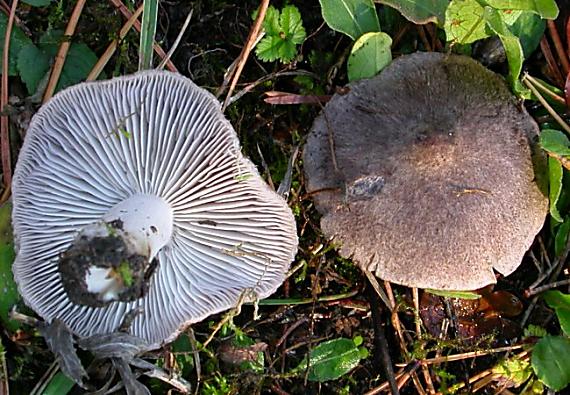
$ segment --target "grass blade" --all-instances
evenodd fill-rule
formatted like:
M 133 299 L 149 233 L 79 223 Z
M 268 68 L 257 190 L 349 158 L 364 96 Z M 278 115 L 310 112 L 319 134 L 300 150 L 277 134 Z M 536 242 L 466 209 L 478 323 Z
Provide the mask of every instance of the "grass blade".
M 143 7 L 143 15 L 141 27 L 139 58 L 139 71 L 152 68 L 153 45 L 156 31 L 158 8 L 158 0 L 144 0 Z

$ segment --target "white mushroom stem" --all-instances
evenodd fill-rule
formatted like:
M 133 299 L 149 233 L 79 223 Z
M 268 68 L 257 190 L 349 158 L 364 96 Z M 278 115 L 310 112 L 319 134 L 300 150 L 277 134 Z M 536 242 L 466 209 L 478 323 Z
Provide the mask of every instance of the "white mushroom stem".
M 138 253 L 149 257 L 149 261 L 152 261 L 158 252 L 170 241 L 173 227 L 173 215 L 172 208 L 162 199 L 153 195 L 141 194 L 136 194 L 123 201 L 111 208 L 107 214 L 103 217 L 103 221 L 107 223 L 118 220 L 122 222 L 122 229 L 123 233 L 129 240 L 125 240 L 128 245 L 132 245 Z

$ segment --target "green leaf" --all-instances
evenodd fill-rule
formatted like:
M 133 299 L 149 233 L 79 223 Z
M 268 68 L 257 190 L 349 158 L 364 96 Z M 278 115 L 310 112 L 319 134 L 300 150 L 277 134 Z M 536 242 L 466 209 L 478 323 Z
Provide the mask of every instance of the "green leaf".
M 50 69 L 49 56 L 33 44 L 29 44 L 23 48 L 19 53 L 17 63 L 18 72 L 22 80 L 26 85 L 29 94 L 32 95 L 36 92 L 39 84 L 42 79 Z
M 90 71 L 97 62 L 98 58 L 88 46 L 82 43 L 72 43 L 69 50 L 58 84 L 56 87 L 56 92 L 61 90 L 69 86 L 74 85 L 85 80 Z M 40 39 L 38 47 L 52 59 L 55 55 L 63 38 L 63 32 L 56 30 L 52 30 L 45 33 Z
M 48 6 L 51 2 L 51 0 L 22 0 L 22 2 L 36 7 L 41 7 Z
M 11 204 L 6 203 L 0 207 L 0 321 L 8 330 L 15 330 L 19 328 L 18 322 L 9 319 L 9 313 L 14 305 L 22 300 L 18 292 L 16 283 L 13 278 L 12 270 L 12 266 L 15 256 L 12 233 L 11 222 Z
M 548 159 L 549 179 L 549 189 L 550 209 L 550 213 L 553 219 L 559 222 L 564 222 L 558 210 L 556 205 L 560 196 L 562 188 L 563 169 L 561 164 L 559 160 L 550 156 Z
M 138 69 L 141 70 L 151 69 L 154 50 L 153 47 L 155 38 L 158 14 L 158 0 L 143 0 L 143 13 L 142 17 L 140 38 L 139 55 L 139 64 Z
M 426 24 L 432 22 L 439 24 L 440 26 L 444 24 L 446 10 L 449 4 L 449 0 L 377 0 L 378 3 L 387 5 L 396 9 L 407 19 L 417 24 Z
M 558 7 L 555 0 L 480 0 L 489 6 L 496 9 L 509 10 L 520 10 L 533 12 L 545 19 L 556 19 L 559 12 Z
M 488 27 L 496 34 L 498 35 L 505 49 L 509 70 L 509 74 L 507 78 L 512 86 L 514 87 L 518 81 L 524 59 L 524 53 L 518 37 L 514 36 L 508 28 L 507 24 L 504 22 L 503 15 L 498 11 L 489 7 L 485 7 L 484 14 L 484 18 Z
M 448 42 L 451 41 L 458 44 L 467 44 L 489 36 L 485 29 L 484 12 L 484 7 L 479 4 L 477 0 L 452 0 L 449 5 L 446 11 L 444 28 Z
M 566 336 L 570 336 L 570 294 L 565 294 L 559 291 L 555 290 L 550 290 L 542 294 L 542 296 L 548 305 L 555 310 L 557 316 L 561 326 L 562 331 Z
M 538 378 L 546 385 L 553 390 L 558 391 L 566 387 L 570 382 L 570 361 L 568 357 L 570 354 L 570 339 L 559 336 L 552 336 L 548 335 L 539 340 L 536 344 L 533 349 L 531 360 L 532 366 Z
M 532 374 L 532 369 L 529 362 L 516 357 L 512 357 L 508 359 L 500 361 L 492 370 L 496 378 L 500 378 L 506 384 L 505 387 L 509 387 L 511 386 L 518 387 L 525 383 L 529 379 Z
M 366 33 L 359 38 L 353 45 L 347 66 L 348 70 L 348 77 L 350 81 L 373 77 L 375 75 L 384 68 L 392 61 L 391 48 L 392 40 L 388 34 L 381 32 L 374 32 L 370 33 Z
M 266 13 L 263 23 L 263 27 L 267 35 L 277 36 L 281 33 L 280 18 L 280 13 L 274 6 L 269 6 Z M 254 13 L 254 17 L 258 16 L 256 11 L 256 13 Z
M 336 339 L 321 343 L 312 350 L 309 357 L 309 370 L 308 379 L 311 381 L 317 381 L 322 382 L 330 380 L 335 380 L 349 372 L 358 365 L 363 356 L 360 350 L 353 340 L 344 338 Z M 304 372 L 307 367 L 307 358 L 294 370 L 298 372 Z
M 75 384 L 73 381 L 60 371 L 50 380 L 47 386 L 42 393 L 42 395 L 65 395 L 69 393 Z
M 444 297 L 453 298 L 473 300 L 481 298 L 481 295 L 471 291 L 448 291 L 442 290 L 426 289 L 426 291 L 432 294 Z
M 526 11 L 521 13 L 514 23 L 509 28 L 512 33 L 519 38 L 522 46 L 525 58 L 527 58 L 537 48 L 544 33 L 546 25 L 546 21 L 536 14 L 531 12 Z
M 566 248 L 568 237 L 570 233 L 570 218 L 567 218 L 558 228 L 555 237 L 555 256 L 560 256 Z
M 298 9 L 294 5 L 284 7 L 281 13 L 273 7 L 269 7 L 264 20 L 264 26 L 266 35 L 258 44 L 256 48 L 256 55 L 263 61 L 273 61 L 278 59 L 285 63 L 290 62 L 295 56 L 297 52 L 297 45 L 302 43 L 306 37 L 306 33 L 302 23 L 301 15 Z
M 557 130 L 549 129 L 543 129 L 540 134 L 540 144 L 542 148 L 548 152 L 563 156 L 567 156 L 570 155 L 570 141 L 566 135 L 562 132 Z
M 17 75 L 17 61 L 19 52 L 25 47 L 32 44 L 32 42 L 18 26 L 14 25 L 12 31 L 10 45 L 9 56 L 8 71 L 8 75 L 13 76 Z M 7 19 L 6 15 L 2 12 L 0 12 L 0 36 L 2 39 L 2 44 L 6 33 Z M 0 56 L 3 56 L 3 45 L 0 45 Z
M 331 29 L 344 33 L 355 40 L 365 33 L 372 32 L 380 32 L 380 26 L 374 4 L 372 0 L 319 0 L 321 7 L 323 19 Z
M 305 40 L 306 34 L 304 27 L 302 26 L 302 22 L 301 15 L 299 11 L 295 6 L 290 5 L 284 7 L 281 12 L 280 25 L 282 30 L 285 35 L 285 39 L 295 44 L 300 44 Z

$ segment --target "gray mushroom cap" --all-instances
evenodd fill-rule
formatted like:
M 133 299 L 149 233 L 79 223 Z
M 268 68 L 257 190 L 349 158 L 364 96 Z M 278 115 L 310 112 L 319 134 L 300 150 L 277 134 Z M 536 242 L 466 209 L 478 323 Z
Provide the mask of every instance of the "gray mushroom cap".
M 58 318 L 80 337 L 116 331 L 127 312 L 139 306 L 142 310 L 131 325 L 130 332 L 156 347 L 172 340 L 187 326 L 208 316 L 235 306 L 242 292 L 250 290 L 259 298 L 266 298 L 281 284 L 298 247 L 294 218 L 285 201 L 266 185 L 251 162 L 241 154 L 237 135 L 220 110 L 220 104 L 213 96 L 182 76 L 167 72 L 151 71 L 101 82 L 79 84 L 58 94 L 34 116 L 18 160 L 13 181 L 13 222 L 17 255 L 13 268 L 20 291 L 27 304 L 48 321 Z M 150 237 L 149 245 L 143 245 L 158 263 L 145 296 L 130 302 L 115 301 L 102 307 L 93 307 L 76 304 L 69 299 L 58 272 L 58 260 L 82 231 L 130 210 L 134 212 L 143 211 L 131 224 L 132 229 Z M 160 228 L 144 223 L 155 219 Z
M 502 79 L 468 57 L 429 53 L 416 53 L 396 60 L 377 77 L 349 84 L 349 93 L 335 95 L 315 122 L 304 149 L 304 165 L 307 189 L 313 195 L 317 208 L 322 214 L 321 227 L 325 235 L 339 242 L 341 255 L 352 258 L 361 268 L 375 272 L 378 277 L 400 284 L 422 288 L 458 290 L 476 289 L 496 281 L 493 268 L 506 276 L 518 267 L 545 219 L 548 203 L 545 194 L 535 180 L 535 167 L 540 168 L 545 162 L 539 151 L 532 148 L 539 132 L 536 123 L 516 102 Z

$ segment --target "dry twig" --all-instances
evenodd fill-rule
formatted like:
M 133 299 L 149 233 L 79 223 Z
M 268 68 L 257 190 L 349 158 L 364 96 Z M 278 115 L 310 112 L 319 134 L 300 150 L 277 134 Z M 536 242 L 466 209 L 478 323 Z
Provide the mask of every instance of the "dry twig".
M 262 0 L 256 19 L 245 44 L 238 58 L 236 65 L 226 98 L 222 107 L 222 111 L 224 111 L 229 103 L 229 101 L 245 65 L 250 53 L 254 46 L 261 29 L 263 20 L 264 20 L 267 9 L 269 5 L 269 0 Z
M 79 19 L 86 1 L 87 0 L 78 0 L 73 10 L 70 18 L 65 30 L 63 40 L 56 55 L 54 64 L 51 71 L 49 80 L 43 98 L 43 103 L 47 102 L 53 95 L 60 77 L 71 43 L 71 37 L 74 33 Z
M 4 41 L 2 65 L 2 74 L 0 104 L 0 112 L 5 112 L 5 107 L 8 103 L 8 78 L 9 58 L 10 40 L 15 17 L 16 9 L 18 5 L 18 0 L 13 0 L 10 11 L 10 14 L 8 19 Z M 0 145 L 2 168 L 5 191 L 9 189 L 11 185 L 12 174 L 11 163 L 10 141 L 9 138 L 9 120 L 8 116 L 4 114 L 0 116 Z

